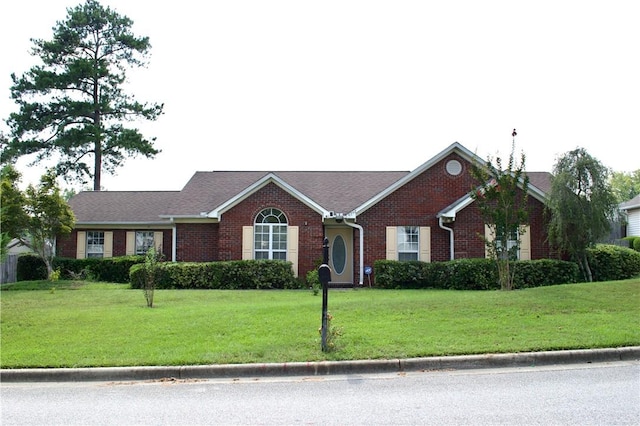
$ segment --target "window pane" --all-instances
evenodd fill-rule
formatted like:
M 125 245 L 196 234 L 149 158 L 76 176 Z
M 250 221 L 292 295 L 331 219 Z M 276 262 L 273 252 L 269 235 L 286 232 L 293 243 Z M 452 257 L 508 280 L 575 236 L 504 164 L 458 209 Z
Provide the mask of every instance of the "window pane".
M 103 257 L 104 253 L 104 232 L 100 231 L 87 231 L 87 244 L 86 249 L 87 257 L 93 258 L 94 257 Z
M 275 260 L 286 260 L 286 252 L 274 252 L 273 255 L 272 259 Z
M 397 240 L 398 260 L 404 261 L 407 260 L 418 260 L 419 242 L 419 227 L 411 226 L 402 226 L 398 227 Z
M 399 253 L 398 258 L 399 261 L 409 261 L 418 260 L 418 253 Z
M 284 213 L 277 209 L 269 208 L 260 212 L 256 217 L 254 229 L 254 259 L 275 259 L 286 260 L 287 240 L 287 221 Z
M 345 269 L 347 260 L 346 257 L 346 245 L 344 240 L 341 235 L 337 235 L 333 242 L 332 249 L 332 260 L 335 271 L 338 275 L 342 274 Z
M 136 231 L 136 254 L 141 255 L 146 254 L 149 249 L 154 246 L 154 231 Z

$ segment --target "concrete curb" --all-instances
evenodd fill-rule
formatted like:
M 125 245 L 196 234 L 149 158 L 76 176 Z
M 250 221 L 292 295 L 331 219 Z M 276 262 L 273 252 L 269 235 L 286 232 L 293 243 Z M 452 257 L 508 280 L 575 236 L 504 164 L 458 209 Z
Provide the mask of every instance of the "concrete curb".
M 286 376 L 318 376 L 334 374 L 358 374 L 403 372 L 433 370 L 451 370 L 537 366 L 561 364 L 573 364 L 640 360 L 640 345 L 632 347 L 574 350 L 459 356 L 448 356 L 401 359 L 343 361 L 296 362 L 290 363 L 233 364 L 182 366 L 113 367 L 83 368 L 0 369 L 0 382 L 12 383 L 23 382 L 67 382 L 90 381 L 141 381 L 171 379 L 182 380 L 197 379 Z

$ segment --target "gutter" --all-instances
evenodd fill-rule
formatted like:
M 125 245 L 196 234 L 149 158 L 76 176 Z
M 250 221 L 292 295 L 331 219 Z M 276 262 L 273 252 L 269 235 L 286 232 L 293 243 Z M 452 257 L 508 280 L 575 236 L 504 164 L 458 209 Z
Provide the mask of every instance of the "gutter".
M 449 232 L 450 234 L 450 260 L 454 260 L 454 232 L 452 228 L 444 226 L 443 216 L 439 216 L 439 227 Z
M 351 227 L 359 230 L 359 285 L 363 287 L 364 264 L 363 241 L 363 227 L 355 223 L 351 223 L 345 220 L 345 224 Z

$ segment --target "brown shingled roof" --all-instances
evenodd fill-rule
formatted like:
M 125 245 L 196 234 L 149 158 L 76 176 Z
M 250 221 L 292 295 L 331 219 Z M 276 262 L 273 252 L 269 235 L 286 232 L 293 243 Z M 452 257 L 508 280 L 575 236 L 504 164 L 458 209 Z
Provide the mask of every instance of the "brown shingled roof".
M 282 171 L 275 172 L 261 171 L 217 171 L 205 172 L 196 172 L 181 191 L 91 191 L 78 193 L 69 202 L 75 214 L 78 223 L 157 223 L 168 222 L 167 216 L 198 216 L 204 212 L 210 212 L 241 193 L 252 185 L 271 173 L 299 192 L 326 210 L 341 213 L 348 213 L 377 195 L 408 174 L 407 171 Z M 529 172 L 530 184 L 546 193 L 550 188 L 551 174 L 546 172 Z
M 69 204 L 75 215 L 77 223 L 130 223 L 163 222 L 159 215 L 165 213 L 172 204 L 179 192 L 173 191 L 88 191 L 78 193 L 70 199 Z
M 536 187 L 542 191 L 542 192 L 547 193 L 551 190 L 551 184 L 552 174 L 548 172 L 526 172 L 529 178 L 530 184 Z
M 366 172 L 362 171 L 346 172 L 311 171 L 277 171 L 272 173 L 299 192 L 312 200 L 327 210 L 346 213 L 353 209 L 386 188 L 410 172 Z M 210 211 L 221 205 L 270 173 L 263 171 L 248 172 L 244 171 L 216 171 L 212 172 L 197 172 L 182 190 L 170 213 L 177 215 L 196 214 L 206 211 Z

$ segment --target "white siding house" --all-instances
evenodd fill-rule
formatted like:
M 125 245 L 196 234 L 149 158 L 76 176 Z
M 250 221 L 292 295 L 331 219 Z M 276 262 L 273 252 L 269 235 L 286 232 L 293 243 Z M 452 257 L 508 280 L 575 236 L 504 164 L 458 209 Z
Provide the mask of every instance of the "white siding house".
M 628 221 L 627 230 L 627 236 L 640 236 L 640 194 L 632 199 L 624 203 L 620 204 L 620 210 L 626 213 Z

